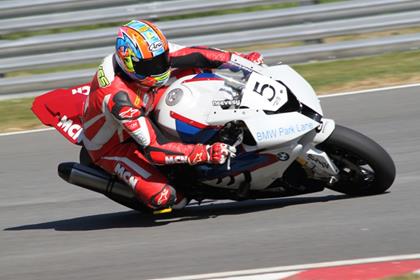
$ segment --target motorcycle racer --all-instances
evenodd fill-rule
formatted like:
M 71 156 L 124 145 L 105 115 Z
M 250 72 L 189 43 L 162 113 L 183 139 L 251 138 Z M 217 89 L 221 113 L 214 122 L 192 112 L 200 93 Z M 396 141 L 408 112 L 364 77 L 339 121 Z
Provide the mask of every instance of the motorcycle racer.
M 159 96 L 164 90 L 164 86 L 171 76 L 177 78 L 184 75 L 202 72 L 205 69 L 219 68 L 230 60 L 231 52 L 204 47 L 184 47 L 169 43 L 159 28 L 150 22 L 133 20 L 120 28 L 117 36 L 115 53 L 107 56 L 99 67 L 91 83 L 91 91 L 85 104 L 83 116 L 83 143 L 94 163 L 108 172 L 117 176 L 132 187 L 138 199 L 152 209 L 161 209 L 185 203 L 185 199 L 170 186 L 167 180 L 154 165 L 179 164 L 223 164 L 229 156 L 235 156 L 235 148 L 223 143 L 215 143 L 211 145 L 197 144 L 186 144 L 170 141 L 162 135 L 151 119 L 150 114 Z M 252 61 L 262 63 L 261 54 L 254 52 L 246 55 L 238 54 Z

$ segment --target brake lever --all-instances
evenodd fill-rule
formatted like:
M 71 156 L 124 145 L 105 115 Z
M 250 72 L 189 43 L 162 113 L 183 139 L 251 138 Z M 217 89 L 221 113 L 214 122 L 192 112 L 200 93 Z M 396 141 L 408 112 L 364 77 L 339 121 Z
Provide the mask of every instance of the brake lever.
M 235 147 L 235 150 L 237 146 L 241 144 L 243 140 L 243 131 L 238 137 L 237 141 L 231 146 L 234 147 Z M 231 153 L 229 153 L 226 163 L 226 166 L 227 170 L 231 170 L 231 165 L 230 167 L 231 161 Z
M 226 162 L 226 167 L 229 172 L 231 169 L 230 162 L 231 164 L 231 159 L 230 155 L 229 155 Z

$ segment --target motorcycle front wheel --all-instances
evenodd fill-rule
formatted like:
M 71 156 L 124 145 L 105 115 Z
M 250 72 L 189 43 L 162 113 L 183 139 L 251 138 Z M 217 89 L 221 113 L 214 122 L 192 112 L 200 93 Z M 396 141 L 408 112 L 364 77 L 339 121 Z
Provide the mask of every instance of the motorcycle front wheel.
M 395 178 L 396 169 L 393 160 L 383 148 L 371 139 L 358 132 L 342 126 L 336 125 L 335 129 L 328 139 L 316 146 L 319 149 L 325 151 L 337 167 L 339 169 L 338 180 L 327 187 L 335 191 L 350 195 L 371 195 L 383 193 L 391 186 Z

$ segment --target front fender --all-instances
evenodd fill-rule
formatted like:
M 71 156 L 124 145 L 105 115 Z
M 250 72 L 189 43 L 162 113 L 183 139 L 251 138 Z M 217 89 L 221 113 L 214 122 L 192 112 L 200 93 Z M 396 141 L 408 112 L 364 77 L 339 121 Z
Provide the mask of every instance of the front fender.
M 331 119 L 329 119 L 323 118 L 322 121 L 320 128 L 318 128 L 317 133 L 313 141 L 314 145 L 315 145 L 319 144 L 323 142 L 331 135 L 335 128 L 335 121 Z

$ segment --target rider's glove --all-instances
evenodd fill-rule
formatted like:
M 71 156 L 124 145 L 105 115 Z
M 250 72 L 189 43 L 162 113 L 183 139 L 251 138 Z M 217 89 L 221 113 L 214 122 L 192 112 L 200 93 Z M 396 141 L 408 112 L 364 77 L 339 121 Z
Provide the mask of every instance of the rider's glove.
M 199 144 L 195 145 L 194 149 L 188 157 L 188 164 L 193 165 L 203 163 L 220 164 L 224 164 L 229 157 L 235 157 L 236 149 L 235 147 L 228 145 L 224 143 L 218 143 L 220 142 L 209 145 L 205 145 Z
M 244 58 L 249 60 L 258 64 L 263 64 L 263 57 L 261 53 L 257 52 L 251 52 L 247 54 L 243 54 L 237 53 L 237 54 Z

